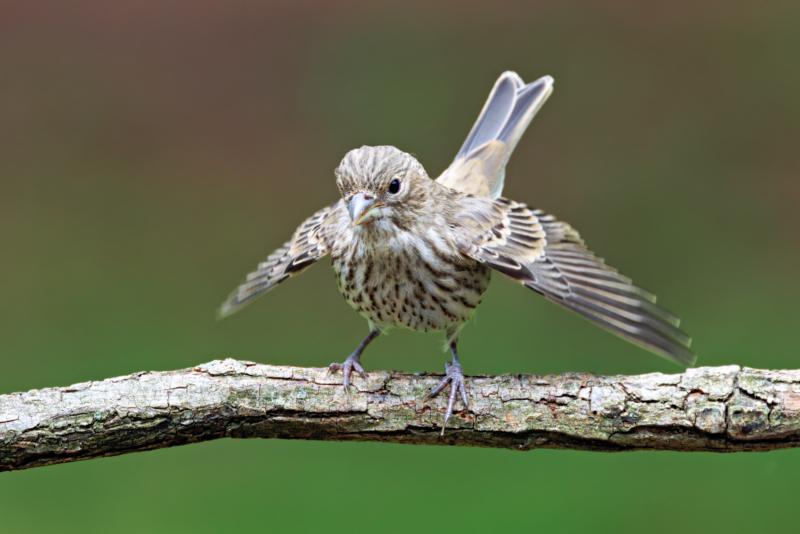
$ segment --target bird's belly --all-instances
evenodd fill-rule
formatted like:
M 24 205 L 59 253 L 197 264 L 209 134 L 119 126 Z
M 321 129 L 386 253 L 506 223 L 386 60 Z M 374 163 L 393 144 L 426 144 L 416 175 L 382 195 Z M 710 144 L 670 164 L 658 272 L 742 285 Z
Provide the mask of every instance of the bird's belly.
M 461 257 L 440 257 L 435 261 L 427 261 L 418 254 L 372 255 L 367 258 L 352 254 L 345 261 L 343 257 L 332 259 L 339 289 L 347 301 L 363 316 L 380 327 L 402 327 L 420 331 L 446 330 L 467 322 L 480 302 L 490 280 L 491 272 L 487 267 L 473 260 Z

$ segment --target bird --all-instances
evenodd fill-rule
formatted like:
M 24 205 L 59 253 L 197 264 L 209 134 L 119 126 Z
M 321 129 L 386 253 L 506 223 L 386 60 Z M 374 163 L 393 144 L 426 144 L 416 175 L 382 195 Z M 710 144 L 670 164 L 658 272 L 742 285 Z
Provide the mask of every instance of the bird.
M 443 436 L 459 395 L 465 410 L 470 410 L 466 384 L 458 353 L 459 333 L 478 307 L 495 271 L 630 342 L 681 365 L 692 367 L 697 356 L 690 350 L 691 338 L 679 329 L 680 319 L 656 305 L 656 296 L 640 288 L 588 249 L 576 229 L 546 212 L 502 196 L 506 165 L 526 128 L 553 91 L 554 79 L 547 75 L 527 85 L 514 71 L 500 75 L 469 135 L 450 166 L 434 181 L 415 157 L 392 146 L 365 146 L 349 151 L 334 172 L 341 198 L 304 220 L 290 240 L 266 258 L 224 302 L 217 315 L 225 317 L 330 254 L 338 288 L 348 303 L 369 322 L 369 334 L 343 363 L 331 363 L 327 373 L 342 372 L 344 389 L 349 393 L 353 371 L 366 380 L 367 374 L 361 363 L 362 352 L 376 337 L 393 327 L 422 331 L 443 331 L 453 360 L 445 364 L 445 376 L 424 398 L 432 398 L 450 386 L 447 408 L 441 430 Z

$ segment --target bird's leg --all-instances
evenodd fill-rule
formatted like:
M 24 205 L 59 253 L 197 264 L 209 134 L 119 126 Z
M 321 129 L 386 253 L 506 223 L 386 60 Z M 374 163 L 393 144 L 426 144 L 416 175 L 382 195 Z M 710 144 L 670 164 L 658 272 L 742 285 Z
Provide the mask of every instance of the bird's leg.
M 457 339 L 455 339 L 449 344 L 453 355 L 453 363 L 448 362 L 445 364 L 446 370 L 446 376 L 431 392 L 426 395 L 425 399 L 431 398 L 439 393 L 450 383 L 450 391 L 447 410 L 446 412 L 441 434 L 443 437 L 446 426 L 452 414 L 459 392 L 460 392 L 465 409 L 469 409 L 463 372 L 458 358 L 457 349 Z
M 343 373 L 343 383 L 345 390 L 350 391 L 350 377 L 353 370 L 357 371 L 362 378 L 366 379 L 367 375 L 360 362 L 360 356 L 368 344 L 381 333 L 380 330 L 372 329 L 368 335 L 354 352 L 346 359 L 344 363 L 333 363 L 329 366 L 327 374 L 329 375 L 333 372 L 341 370 Z

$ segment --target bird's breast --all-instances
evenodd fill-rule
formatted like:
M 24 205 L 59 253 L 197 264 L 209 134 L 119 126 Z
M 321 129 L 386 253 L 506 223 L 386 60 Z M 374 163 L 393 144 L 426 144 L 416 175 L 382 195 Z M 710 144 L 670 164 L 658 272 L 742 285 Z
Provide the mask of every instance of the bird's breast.
M 460 254 L 444 240 L 423 236 L 404 235 L 373 245 L 362 239 L 353 239 L 332 252 L 332 260 L 340 291 L 348 302 L 364 317 L 382 327 L 393 326 L 422 331 L 445 330 L 464 323 L 469 319 L 482 298 L 490 279 L 490 270 L 481 264 Z

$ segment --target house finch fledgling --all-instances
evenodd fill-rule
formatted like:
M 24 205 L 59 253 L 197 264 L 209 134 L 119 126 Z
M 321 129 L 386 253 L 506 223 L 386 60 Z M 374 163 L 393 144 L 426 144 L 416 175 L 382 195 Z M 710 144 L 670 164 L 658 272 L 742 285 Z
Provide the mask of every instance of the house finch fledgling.
M 501 197 L 506 163 L 530 121 L 552 92 L 553 82 L 549 75 L 527 85 L 513 72 L 505 72 L 496 83 L 479 118 L 451 166 L 435 180 L 431 180 L 420 163 L 412 156 L 391 146 L 364 147 L 348 152 L 335 172 L 342 198 L 305 221 L 287 243 L 268 257 L 224 303 L 219 313 L 226 316 L 330 253 L 339 289 L 352 307 L 368 320 L 370 333 L 344 363 L 332 363 L 328 372 L 342 370 L 344 387 L 349 389 L 352 370 L 367 377 L 359 358 L 367 345 L 389 327 L 402 327 L 420 331 L 444 331 L 454 360 L 446 365 L 446 377 L 427 396 L 434 396 L 450 384 L 450 395 L 442 430 L 446 427 L 459 393 L 467 410 L 468 400 L 457 349 L 460 328 L 469 320 L 487 288 L 493 269 L 641 347 L 681 364 L 692 366 L 696 356 L 689 350 L 690 338 L 678 329 L 679 319 L 655 305 L 655 296 L 639 288 L 587 249 L 576 230 L 544 212 Z

